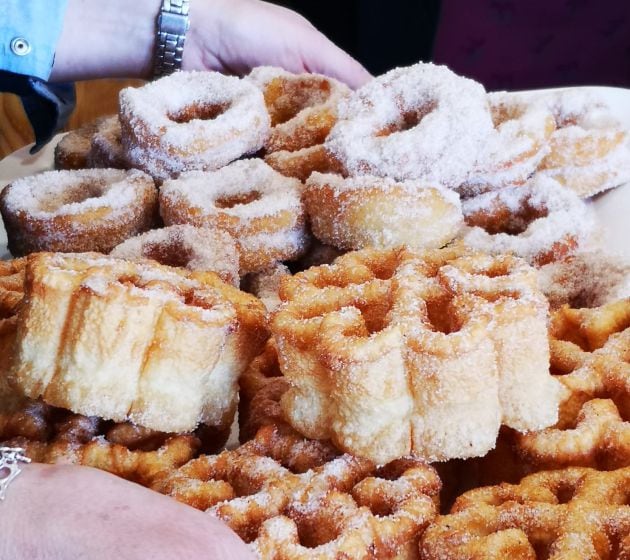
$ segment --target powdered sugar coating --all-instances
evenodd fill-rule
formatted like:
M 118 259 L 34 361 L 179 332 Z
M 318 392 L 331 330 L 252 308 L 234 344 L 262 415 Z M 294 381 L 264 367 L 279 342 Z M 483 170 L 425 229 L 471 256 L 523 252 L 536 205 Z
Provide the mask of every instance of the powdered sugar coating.
M 121 135 L 121 129 L 118 115 L 114 115 L 100 121 L 91 140 L 90 150 L 88 156 L 88 166 L 96 168 L 111 168 L 128 169 L 129 165 L 125 157 L 122 146 Z
M 551 110 L 545 103 L 526 101 L 520 93 L 506 92 L 496 92 L 488 94 L 491 111 L 496 133 L 490 136 L 472 176 L 457 190 L 464 196 L 471 196 L 513 184 L 525 182 L 533 173 L 549 151 L 548 140 L 555 128 L 555 121 Z
M 262 66 L 254 69 L 246 78 L 260 88 L 263 93 L 270 114 L 272 127 L 270 136 L 265 145 L 268 152 L 285 151 L 292 152 L 322 143 L 337 119 L 337 111 L 340 101 L 350 95 L 351 91 L 346 85 L 332 78 L 319 74 L 308 73 L 294 74 L 277 67 Z
M 192 172 L 184 174 L 178 179 L 165 182 L 160 191 L 160 211 L 166 225 L 188 223 L 202 227 L 218 228 L 230 233 L 238 242 L 241 252 L 241 274 L 262 270 L 276 261 L 296 258 L 304 252 L 308 239 L 301 196 L 302 185 L 300 181 L 280 175 L 260 159 L 238 160 L 215 172 Z
M 216 272 L 224 281 L 238 286 L 239 276 L 239 256 L 236 243 L 229 234 L 220 230 L 214 230 L 183 224 L 149 231 L 141 235 L 131 238 L 114 248 L 110 255 L 116 257 L 134 260 L 149 258 L 157 261 L 164 265 L 185 267 L 191 270 Z
M 607 102 L 593 91 L 579 89 L 568 89 L 544 94 L 534 97 L 535 102 L 544 104 L 549 107 L 555 117 L 557 129 L 551 137 L 549 154 L 544 158 L 537 172 L 555 179 L 584 198 L 619 185 L 630 180 L 630 139 L 628 132 L 615 116 Z
M 479 157 L 485 143 L 493 133 L 493 126 L 483 85 L 456 75 L 445 67 L 420 63 L 413 66 L 395 69 L 373 80 L 358 90 L 340 106 L 339 119 L 326 141 L 326 146 L 346 167 L 349 174 L 371 174 L 399 179 L 419 179 L 455 187 L 465 180 Z
M 10 250 L 16 254 L 45 250 L 66 252 L 95 250 L 107 252 L 119 243 L 131 236 L 146 230 L 153 224 L 157 208 L 157 191 L 152 178 L 139 170 L 90 169 L 84 170 L 51 171 L 17 180 L 5 188 L 0 198 L 0 208 L 7 230 Z
M 595 227 L 594 217 L 587 206 L 574 194 L 552 179 L 536 175 L 529 183 L 523 186 L 510 187 L 487 193 L 464 201 L 463 210 L 466 222 L 471 226 L 463 234 L 464 242 L 471 247 L 494 254 L 511 253 L 524 258 L 534 264 L 545 264 L 571 253 L 586 240 Z
M 198 169 L 217 169 L 247 153 L 253 153 L 262 147 L 269 133 L 269 120 L 262 93 L 253 85 L 247 81 L 213 72 L 178 72 L 140 88 L 126 88 L 120 92 L 120 117 L 123 134 L 122 140 L 125 153 L 130 162 L 156 177 L 164 179 L 178 175 L 183 172 Z
M 553 308 L 568 304 L 573 308 L 592 307 L 597 307 L 612 301 L 630 297 L 630 261 L 620 255 L 614 255 L 601 251 L 586 251 L 577 253 L 570 258 L 559 262 L 549 263 L 539 269 L 539 283 Z
M 300 195 L 301 183 L 297 180 L 280 175 L 260 159 L 247 159 L 235 162 L 219 170 L 210 172 L 195 171 L 184 174 L 177 179 L 165 182 L 161 187 L 160 198 L 173 204 L 183 203 L 193 210 L 194 214 L 207 217 L 222 214 L 242 220 L 247 220 L 264 216 L 272 216 L 284 210 L 296 212 L 301 209 Z M 245 196 L 256 192 L 261 196 L 251 202 L 235 204 L 231 207 L 219 206 L 217 201 L 223 198 Z
M 366 247 L 384 248 L 405 245 L 417 248 L 436 248 L 444 245 L 456 236 L 463 224 L 463 218 L 458 194 L 450 189 L 421 181 L 402 181 L 365 175 L 346 178 L 339 175 L 314 172 L 307 181 L 303 197 L 314 235 L 322 242 L 341 249 L 360 249 Z
M 138 181 L 152 181 L 147 175 L 138 170 L 126 171 L 110 169 L 96 170 L 50 171 L 16 180 L 11 184 L 3 198 L 4 206 L 7 210 L 14 212 L 23 211 L 34 217 L 45 218 L 57 215 L 76 215 L 86 210 L 100 208 L 110 208 L 113 213 L 124 210 L 135 198 Z

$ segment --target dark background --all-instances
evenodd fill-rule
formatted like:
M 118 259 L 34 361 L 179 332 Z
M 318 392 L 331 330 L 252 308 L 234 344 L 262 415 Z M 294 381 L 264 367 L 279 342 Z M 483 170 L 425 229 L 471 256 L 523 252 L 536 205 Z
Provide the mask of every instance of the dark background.
M 296 10 L 357 59 L 372 73 L 377 75 L 397 66 L 404 66 L 419 61 L 432 61 L 435 54 L 437 63 L 446 64 L 456 72 L 478 80 L 489 89 L 524 89 L 559 86 L 586 85 L 606 85 L 630 87 L 630 0 L 442 0 L 337 0 L 279 0 L 278 3 Z M 451 28 L 443 37 L 442 50 L 434 44 L 438 28 L 445 31 L 450 22 Z M 454 48 L 444 49 L 444 44 L 452 44 Z
M 337 44 L 356 58 L 373 74 L 380 74 L 394 67 L 408 65 L 421 60 L 426 61 L 431 59 L 434 36 L 438 21 L 440 5 L 439 0 L 395 0 L 391 1 L 367 0 L 321 0 L 317 1 L 301 0 L 275 2 L 298 11 L 303 15 Z

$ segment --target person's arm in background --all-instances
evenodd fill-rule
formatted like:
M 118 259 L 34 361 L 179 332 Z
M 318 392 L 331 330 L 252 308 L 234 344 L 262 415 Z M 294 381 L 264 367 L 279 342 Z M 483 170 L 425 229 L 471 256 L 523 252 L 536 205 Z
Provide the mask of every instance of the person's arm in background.
M 32 464 L 24 466 L 23 470 L 8 488 L 5 500 L 0 503 L 0 558 L 15 560 L 76 560 L 80 559 L 109 560 L 116 558 L 127 560 L 171 560 L 177 558 L 192 560 L 247 560 L 253 557 L 244 543 L 223 523 L 209 515 L 179 503 L 172 499 L 100 471 L 84 467 L 58 466 Z
M 161 4 L 160 0 L 38 0 L 3 0 L 0 4 L 0 91 L 9 91 L 20 96 L 35 133 L 36 145 L 31 151 L 37 151 L 64 125 L 74 106 L 74 88 L 70 82 L 81 79 L 115 77 L 151 78 L 156 36 L 156 23 Z M 276 65 L 295 72 L 310 71 L 331 75 L 357 88 L 371 77 L 362 66 L 331 42 L 303 18 L 294 12 L 259 0 L 190 0 L 190 24 L 183 57 L 183 70 L 214 70 L 242 75 L 257 65 Z
M 182 68 L 186 70 L 213 70 L 242 75 L 258 65 L 276 65 L 295 72 L 318 72 L 337 78 L 357 88 L 370 78 L 366 70 L 357 62 L 327 39 L 306 20 L 293 11 L 259 0 L 190 0 L 190 26 L 185 43 Z M 97 77 L 150 77 L 155 43 L 156 20 L 161 6 L 160 0 L 108 0 L 68 0 L 68 6 L 51 78 L 56 81 L 63 81 Z
M 15 74 L 35 77 L 47 81 L 52 68 L 55 54 L 55 49 L 59 39 L 66 11 L 67 0 L 4 0 L 0 6 L 0 70 Z
M 37 144 L 35 149 L 41 147 L 65 122 L 74 108 L 75 97 L 73 85 L 64 83 L 50 84 L 46 83 L 51 71 L 55 54 L 55 50 L 61 31 L 66 11 L 66 0 L 3 0 L 0 4 L 0 90 L 16 94 L 21 98 L 26 113 L 33 127 Z

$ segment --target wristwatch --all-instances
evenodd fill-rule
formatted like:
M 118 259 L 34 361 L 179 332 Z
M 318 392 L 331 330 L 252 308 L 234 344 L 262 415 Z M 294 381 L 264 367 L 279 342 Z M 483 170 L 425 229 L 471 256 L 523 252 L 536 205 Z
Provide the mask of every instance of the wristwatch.
M 181 65 L 186 33 L 189 27 L 189 0 L 163 0 L 160 12 L 157 21 L 157 35 L 153 77 L 158 78 L 169 74 L 179 69 Z
M 21 448 L 0 447 L 0 501 L 4 500 L 6 491 L 10 483 L 18 476 L 21 471 L 20 467 L 20 463 L 31 463 L 30 459 L 24 455 L 24 450 Z

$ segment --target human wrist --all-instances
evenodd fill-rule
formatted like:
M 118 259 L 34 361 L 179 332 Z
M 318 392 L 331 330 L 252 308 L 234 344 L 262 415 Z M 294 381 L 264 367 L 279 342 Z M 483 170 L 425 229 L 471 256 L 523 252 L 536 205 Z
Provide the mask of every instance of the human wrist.
M 189 8 L 190 26 L 187 34 L 181 67 L 185 70 L 198 70 L 202 69 L 223 70 L 219 58 L 218 46 L 221 36 L 225 33 L 223 29 L 229 20 L 234 25 L 234 11 L 236 6 L 241 4 L 241 0 L 191 0 Z
M 50 80 L 57 81 L 110 77 L 129 77 L 150 78 L 153 65 L 156 33 L 156 22 L 161 6 L 161 0 L 138 0 L 131 2 L 124 0 L 110 0 L 104 3 L 97 0 L 69 0 L 61 36 L 57 46 L 55 59 Z

